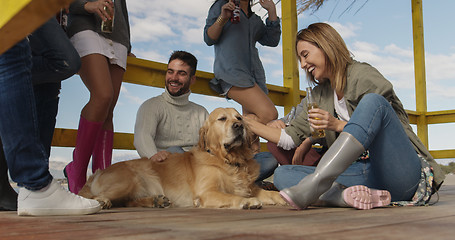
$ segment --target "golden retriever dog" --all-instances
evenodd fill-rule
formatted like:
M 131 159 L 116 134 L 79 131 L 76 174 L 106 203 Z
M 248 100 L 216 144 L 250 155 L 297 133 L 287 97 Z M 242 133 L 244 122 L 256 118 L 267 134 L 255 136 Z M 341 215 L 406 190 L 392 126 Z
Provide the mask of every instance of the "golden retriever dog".
M 276 191 L 267 191 L 256 186 L 255 182 L 259 173 L 259 165 L 253 158 L 251 147 L 253 135 L 244 122 L 241 115 L 234 108 L 217 108 L 210 115 L 199 132 L 199 140 L 198 145 L 192 148 L 189 152 L 170 154 L 167 159 L 162 162 L 157 162 L 144 158 L 116 163 L 104 170 L 98 171 L 88 179 L 87 183 L 79 193 L 82 197 L 97 199 L 106 209 L 112 206 L 145 207 L 166 207 L 170 205 L 178 207 L 253 209 L 261 208 L 263 204 L 272 205 L 285 205 L 286 203 Z

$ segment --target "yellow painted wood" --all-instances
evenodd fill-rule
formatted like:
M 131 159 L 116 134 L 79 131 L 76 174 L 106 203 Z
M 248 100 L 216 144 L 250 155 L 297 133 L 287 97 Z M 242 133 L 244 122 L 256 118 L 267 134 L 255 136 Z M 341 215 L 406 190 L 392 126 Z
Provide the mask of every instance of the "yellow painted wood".
M 1 0 L 0 13 L 0 54 L 1 54 L 8 49 L 21 40 L 53 16 L 64 6 L 72 2 L 72 0 Z
M 296 105 L 300 102 L 301 98 L 299 83 L 299 73 L 296 55 L 295 45 L 295 41 L 297 30 L 297 19 L 296 0 L 281 0 L 282 14 L 282 41 L 283 63 L 283 86 L 289 88 L 289 92 L 284 98 L 284 107 L 285 113 L 288 113 L 292 107 Z
M 454 123 L 455 121 L 455 110 L 447 110 L 443 111 L 438 111 L 428 112 L 426 113 L 427 123 L 430 124 L 450 123 Z
M 408 115 L 409 119 L 409 122 L 412 124 L 417 124 L 417 117 L 420 115 L 415 111 L 409 110 L 405 110 Z
M 415 83 L 416 93 L 416 112 L 423 113 L 427 112 L 426 80 L 425 77 L 425 63 L 424 42 L 423 19 L 422 0 L 412 0 L 412 22 L 413 32 L 414 54 Z M 425 146 L 428 147 L 428 127 L 426 119 L 426 116 L 422 114 L 418 116 L 417 123 L 417 133 L 419 137 Z
M 455 150 L 451 149 L 453 150 L 434 150 L 430 151 L 430 154 L 434 157 L 432 158 L 438 159 L 455 158 Z
M 162 88 L 164 88 L 165 74 L 167 68 L 167 64 L 147 60 L 138 58 L 128 57 L 128 61 L 127 70 L 124 76 L 124 82 Z M 214 77 L 213 73 L 201 71 L 196 71 L 197 82 L 191 87 L 191 91 L 194 93 L 217 97 L 221 97 L 218 93 L 212 90 L 209 86 L 209 81 Z M 287 100 L 286 96 L 289 94 L 290 90 L 288 87 L 276 86 L 267 84 L 269 91 L 269 96 L 276 106 L 284 106 Z M 297 103 L 300 101 L 300 98 L 305 96 L 305 92 L 298 90 L 297 95 L 299 99 Z
M 73 129 L 69 129 L 55 128 L 54 134 L 52 142 L 52 146 L 67 147 L 74 147 L 76 142 L 77 130 Z M 134 139 L 134 134 L 130 133 L 124 133 L 116 132 L 114 135 L 114 142 L 113 149 L 121 149 L 134 150 L 135 148 L 133 143 Z

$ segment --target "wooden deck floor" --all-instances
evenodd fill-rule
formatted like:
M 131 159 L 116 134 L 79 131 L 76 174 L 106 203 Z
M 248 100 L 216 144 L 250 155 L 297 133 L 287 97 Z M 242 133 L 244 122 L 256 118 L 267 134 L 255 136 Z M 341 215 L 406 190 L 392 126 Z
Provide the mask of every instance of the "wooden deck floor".
M 120 208 L 102 211 L 98 214 L 85 216 L 43 217 L 18 217 L 15 212 L 0 212 L 0 240 L 19 239 L 117 239 L 123 240 L 132 239 L 414 239 L 455 239 L 455 176 L 451 175 L 441 189 L 439 202 L 435 205 L 427 207 L 388 207 L 364 211 L 346 208 L 312 208 L 302 211 L 291 210 L 287 207 L 271 207 L 267 206 L 259 210 L 196 209 L 180 209 L 174 208 L 164 209 Z

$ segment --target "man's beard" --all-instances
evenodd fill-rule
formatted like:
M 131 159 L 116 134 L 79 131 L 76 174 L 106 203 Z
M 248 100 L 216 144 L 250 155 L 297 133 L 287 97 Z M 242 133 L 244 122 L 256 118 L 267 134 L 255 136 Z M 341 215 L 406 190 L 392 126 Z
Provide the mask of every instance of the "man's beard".
M 183 84 L 183 85 L 178 91 L 174 93 L 169 90 L 168 86 L 171 82 L 171 81 L 166 84 L 166 87 L 170 95 L 175 96 L 175 97 L 180 96 L 188 92 L 190 87 L 190 82 L 188 81 L 187 83 Z

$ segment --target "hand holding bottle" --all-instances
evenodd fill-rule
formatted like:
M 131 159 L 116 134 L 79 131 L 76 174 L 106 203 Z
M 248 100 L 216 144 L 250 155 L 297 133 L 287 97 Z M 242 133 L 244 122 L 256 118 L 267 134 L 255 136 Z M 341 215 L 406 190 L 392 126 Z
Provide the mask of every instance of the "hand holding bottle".
M 84 8 L 87 12 L 91 13 L 96 14 L 103 20 L 111 20 L 114 12 L 113 10 L 114 8 L 114 4 L 112 0 L 97 0 L 99 1 L 91 2 L 89 1 L 85 3 Z
M 323 138 L 325 137 L 325 132 L 323 128 L 320 128 L 320 122 L 318 122 L 322 119 L 318 116 L 315 116 L 314 110 L 312 113 L 312 110 L 317 109 L 318 109 L 318 105 L 315 101 L 312 92 L 312 90 L 309 86 L 306 90 L 307 94 L 308 116 L 309 119 L 311 132 L 314 139 Z

